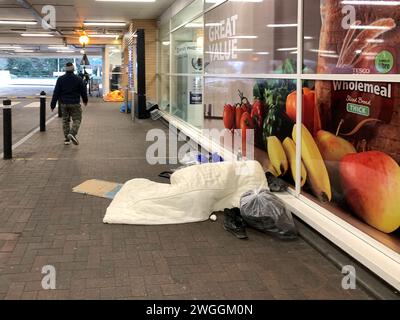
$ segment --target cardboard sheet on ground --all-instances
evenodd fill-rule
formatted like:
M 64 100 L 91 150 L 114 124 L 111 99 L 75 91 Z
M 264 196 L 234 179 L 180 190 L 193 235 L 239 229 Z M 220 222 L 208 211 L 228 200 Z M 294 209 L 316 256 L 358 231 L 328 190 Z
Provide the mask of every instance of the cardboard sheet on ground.
M 94 179 L 89 180 L 74 188 L 73 187 L 73 192 L 83 194 L 104 198 L 109 199 L 113 199 L 120 190 L 122 188 L 122 184 L 100 180 Z
M 109 207 L 102 222 L 112 224 L 157 225 L 188 223 L 206 221 L 213 212 L 222 211 L 226 208 L 239 207 L 241 196 L 247 191 L 267 188 L 268 184 L 263 169 L 257 161 L 246 161 L 244 162 L 224 162 L 191 166 L 177 171 L 171 176 L 171 184 L 163 184 L 144 179 L 134 179 L 126 183 L 118 193 Z

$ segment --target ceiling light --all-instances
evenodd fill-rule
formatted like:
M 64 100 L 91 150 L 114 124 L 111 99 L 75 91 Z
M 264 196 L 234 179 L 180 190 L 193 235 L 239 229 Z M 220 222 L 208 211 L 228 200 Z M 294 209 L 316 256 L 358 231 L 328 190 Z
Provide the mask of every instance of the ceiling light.
M 229 37 L 229 39 L 256 39 L 259 37 L 257 36 L 231 36 L 233 37 Z
M 201 23 L 189 23 L 185 25 L 185 28 L 202 28 L 203 26 L 203 24 Z
M 91 38 L 117 38 L 120 36 L 117 34 L 89 34 L 91 35 L 87 35 Z
M 290 48 L 280 48 L 276 50 L 278 51 L 292 51 L 297 50 L 297 47 L 292 47 Z
M 13 20 L 0 20 L 0 24 L 9 25 L 35 25 L 38 23 L 35 21 L 31 21 Z
M 22 33 L 21 36 L 26 37 L 54 37 L 54 35 L 53 34 L 45 33 Z
M 315 37 L 309 36 L 304 36 L 304 40 L 313 40 L 314 38 Z
M 211 23 L 206 23 L 205 26 L 208 27 L 218 26 L 222 26 L 222 23 L 218 23 L 210 22 Z
M 161 43 L 165 46 L 169 46 L 170 45 L 170 41 L 164 41 Z
M 87 26 L 119 26 L 126 26 L 126 23 L 124 22 L 84 22 L 84 25 Z
M 254 54 L 261 55 L 268 55 L 271 53 L 267 52 L 257 52 Z
M 55 52 L 60 53 L 73 53 L 76 51 L 74 50 L 58 50 Z
M 237 49 L 233 49 L 233 51 L 238 52 L 251 52 L 255 50 L 248 48 L 235 48 Z
M 84 32 L 79 38 L 79 42 L 82 46 L 86 46 L 89 42 L 90 40 L 87 34 Z
M 14 52 L 19 53 L 32 53 L 35 51 L 33 50 L 27 50 L 21 49 L 23 50 L 17 50 Z
M 325 50 L 313 49 L 308 50 L 311 52 L 321 53 L 328 54 L 336 54 L 336 51 L 330 50 Z
M 0 46 L 0 50 L 10 50 L 21 49 L 21 47 L 19 46 Z
M 65 50 L 71 50 L 71 47 L 67 46 L 60 46 L 54 45 L 52 46 L 48 46 L 48 49 Z
M 274 28 L 278 28 L 293 27 L 297 27 L 298 25 L 297 23 L 293 23 L 291 24 L 268 24 L 267 27 Z

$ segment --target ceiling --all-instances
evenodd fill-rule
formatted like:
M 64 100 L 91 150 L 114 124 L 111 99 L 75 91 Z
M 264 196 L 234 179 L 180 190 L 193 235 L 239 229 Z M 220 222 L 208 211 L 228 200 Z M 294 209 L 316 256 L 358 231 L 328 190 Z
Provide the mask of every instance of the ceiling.
M 49 38 L 37 37 L 22 37 L 20 33 L 38 33 L 48 32 L 42 28 L 40 23 L 33 25 L 16 25 L 0 24 L 0 45 L 8 45 L 15 44 L 21 46 L 30 45 L 34 45 L 69 44 L 79 45 L 79 34 L 84 21 L 101 22 L 129 22 L 136 19 L 157 19 L 176 0 L 158 0 L 154 3 L 112 2 L 104 2 L 92 0 L 0 0 L 0 20 L 16 20 L 35 21 L 34 10 L 40 14 L 44 5 L 53 5 L 56 11 L 56 29 L 51 33 L 55 36 Z M 88 34 L 117 34 L 121 36 L 126 32 L 126 27 L 120 26 L 114 27 L 94 26 L 89 26 L 84 28 Z M 91 38 L 89 42 L 93 45 L 117 44 L 121 41 L 114 38 Z

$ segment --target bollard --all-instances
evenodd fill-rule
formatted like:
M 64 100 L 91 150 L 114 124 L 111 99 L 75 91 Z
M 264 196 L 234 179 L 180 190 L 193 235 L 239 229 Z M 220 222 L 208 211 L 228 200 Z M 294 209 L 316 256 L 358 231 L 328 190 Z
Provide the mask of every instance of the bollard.
M 40 132 L 45 132 L 46 130 L 46 94 L 43 90 L 40 94 Z
M 3 103 L 3 147 L 4 145 L 3 157 L 5 160 L 12 159 L 12 123 L 11 104 L 11 100 L 4 100 Z

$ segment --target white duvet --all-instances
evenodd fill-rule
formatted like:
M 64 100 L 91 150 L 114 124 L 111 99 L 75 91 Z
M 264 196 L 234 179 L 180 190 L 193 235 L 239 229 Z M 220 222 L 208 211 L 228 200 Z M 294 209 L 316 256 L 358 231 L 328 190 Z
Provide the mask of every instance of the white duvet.
M 242 195 L 247 191 L 268 187 L 264 171 L 260 164 L 254 160 L 244 162 L 227 162 L 198 165 L 179 170 L 171 176 L 171 184 L 161 184 L 145 179 L 134 179 L 127 182 L 116 196 L 108 208 L 103 223 L 116 224 L 155 225 L 188 223 L 206 221 L 213 212 L 222 211 L 226 208 L 238 207 Z

